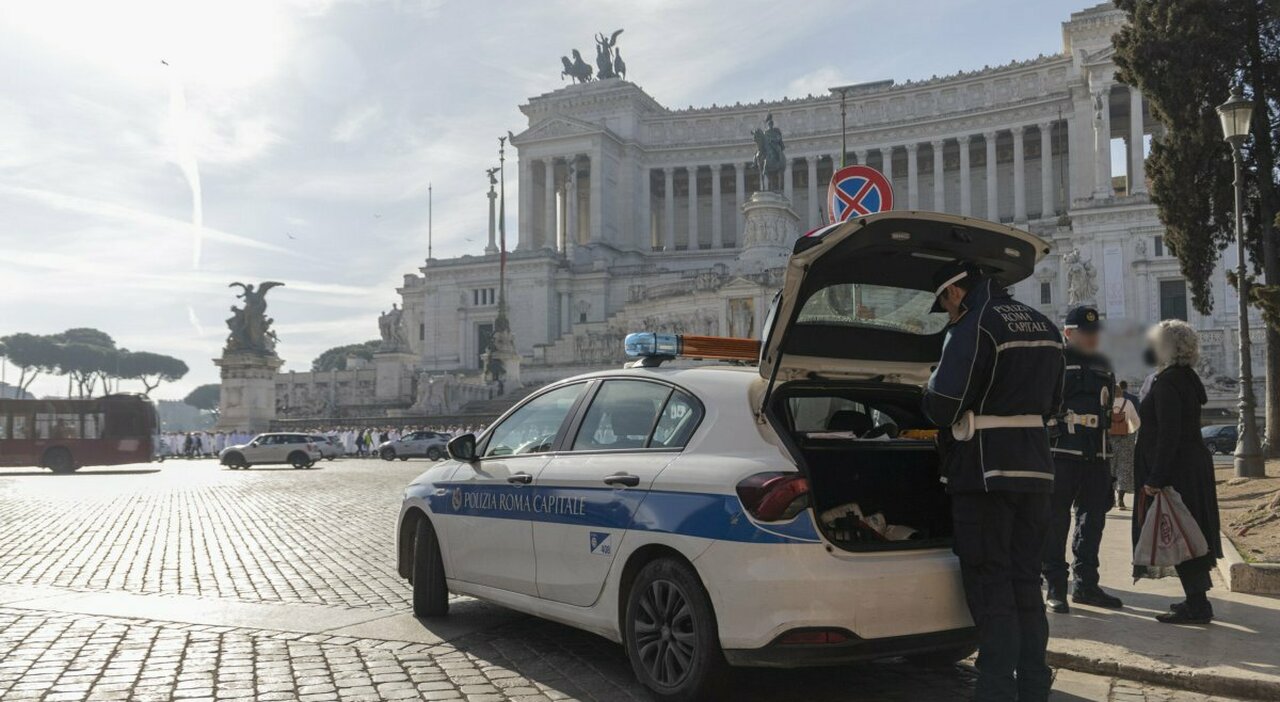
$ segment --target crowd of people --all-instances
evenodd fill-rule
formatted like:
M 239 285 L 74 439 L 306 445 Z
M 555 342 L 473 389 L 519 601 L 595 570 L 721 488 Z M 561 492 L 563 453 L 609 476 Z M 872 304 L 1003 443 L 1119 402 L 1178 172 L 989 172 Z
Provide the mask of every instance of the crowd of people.
M 376 457 L 382 444 L 419 431 L 432 431 L 453 436 L 483 431 L 483 426 L 437 426 L 409 427 L 318 427 L 284 430 L 290 432 L 329 437 L 342 447 L 344 455 L 352 457 Z M 242 432 L 227 432 L 202 430 L 189 432 L 166 432 L 161 434 L 158 449 L 159 456 L 173 458 L 193 458 L 215 457 L 225 448 L 249 443 L 257 434 Z

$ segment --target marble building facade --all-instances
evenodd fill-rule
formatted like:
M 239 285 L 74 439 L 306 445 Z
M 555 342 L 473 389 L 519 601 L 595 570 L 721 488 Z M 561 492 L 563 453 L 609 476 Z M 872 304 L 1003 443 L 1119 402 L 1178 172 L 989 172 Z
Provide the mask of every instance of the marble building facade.
M 661 105 L 636 84 L 613 78 L 571 85 L 531 98 L 520 107 L 528 126 L 511 140 L 517 152 L 518 199 L 507 264 L 509 314 L 526 383 L 542 382 L 623 361 L 621 339 L 628 330 L 657 329 L 739 336 L 756 336 L 780 278 L 778 249 L 750 240 L 747 213 L 759 182 L 751 133 L 770 114 L 785 136 L 787 157 L 781 190 L 791 209 L 791 238 L 823 224 L 827 184 L 841 162 L 841 100 L 833 95 L 678 110 Z M 869 164 L 892 180 L 896 209 L 934 210 L 1014 224 L 1053 242 L 1053 250 L 1014 294 L 1058 320 L 1073 303 L 1095 303 L 1120 338 L 1164 317 L 1186 317 L 1205 337 L 1205 375 L 1215 387 L 1215 402 L 1224 408 L 1234 394 L 1229 379 L 1236 374 L 1234 298 L 1220 267 L 1214 278 L 1215 313 L 1196 314 L 1149 195 L 1143 163 L 1150 137 L 1159 133 L 1139 91 L 1116 80 L 1110 37 L 1124 24 L 1124 14 L 1105 3 L 1073 14 L 1062 24 L 1063 47 L 1048 55 L 916 82 L 881 81 L 846 90 L 847 163 Z M 463 384 L 479 373 L 497 312 L 498 258 L 492 225 L 486 250 L 456 258 L 428 260 L 396 290 L 402 299 L 407 346 L 397 359 L 409 381 L 397 381 L 396 401 L 421 404 L 421 379 L 448 376 Z M 1136 350 L 1115 349 L 1120 375 L 1140 379 Z

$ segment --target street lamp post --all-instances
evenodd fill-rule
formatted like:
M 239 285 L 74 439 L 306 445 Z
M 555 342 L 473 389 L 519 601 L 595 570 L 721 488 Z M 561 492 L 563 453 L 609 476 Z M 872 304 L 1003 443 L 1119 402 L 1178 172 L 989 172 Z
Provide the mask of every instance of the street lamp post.
M 1249 327 L 1249 285 L 1246 266 L 1246 254 L 1243 236 L 1243 185 L 1241 148 L 1249 132 L 1253 106 L 1251 101 L 1244 98 L 1240 86 L 1234 86 L 1229 100 L 1217 107 L 1225 139 L 1231 145 L 1234 169 L 1235 231 L 1238 262 L 1236 271 L 1238 299 L 1239 337 L 1238 345 L 1240 369 L 1238 408 L 1238 439 L 1234 454 L 1234 469 L 1237 477 L 1264 477 L 1265 471 L 1256 423 Z

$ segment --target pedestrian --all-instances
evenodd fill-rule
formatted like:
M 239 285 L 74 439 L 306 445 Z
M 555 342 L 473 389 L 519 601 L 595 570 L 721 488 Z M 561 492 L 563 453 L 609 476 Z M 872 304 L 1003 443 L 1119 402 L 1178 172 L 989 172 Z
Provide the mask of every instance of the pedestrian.
M 1059 410 L 1063 365 L 1061 336 L 1052 322 L 1036 310 L 1014 300 L 1007 291 L 973 265 L 957 262 L 944 265 L 935 276 L 935 311 L 945 310 L 950 318 L 941 356 L 924 394 L 923 411 L 938 426 L 943 476 L 952 500 L 954 550 L 959 559 L 967 603 L 979 634 L 975 701 L 1045 702 L 1051 685 L 1051 672 L 1045 660 L 1049 626 L 1040 589 L 1038 568 L 1054 478 L 1045 421 Z
M 365 436 L 363 431 L 356 432 L 355 443 L 355 448 L 357 457 L 363 457 L 365 454 Z
M 1161 488 L 1172 487 L 1178 492 L 1209 545 L 1208 554 L 1177 565 L 1175 571 L 1182 585 L 1186 599 L 1170 606 L 1169 611 L 1156 616 L 1158 622 L 1180 624 L 1208 624 L 1215 615 L 1206 593 L 1213 587 L 1210 573 L 1222 553 L 1218 504 L 1212 457 L 1200 434 L 1201 407 L 1207 402 L 1206 390 L 1194 368 L 1199 359 L 1199 341 L 1195 332 L 1185 321 L 1166 320 L 1157 324 L 1149 334 L 1148 360 L 1154 362 L 1156 373 L 1150 390 L 1139 406 L 1140 427 L 1135 452 L 1134 476 L 1148 502 Z M 1135 546 L 1140 535 L 1144 514 L 1142 508 L 1133 511 L 1132 532 Z M 1166 571 L 1134 565 L 1134 577 L 1164 577 Z
M 1054 613 L 1069 613 L 1067 601 L 1068 565 L 1064 556 L 1072 524 L 1071 508 L 1075 508 L 1074 535 L 1071 541 L 1073 582 L 1071 596 L 1075 603 L 1115 609 L 1123 607 L 1120 599 L 1103 591 L 1099 585 L 1099 551 L 1107 513 L 1112 506 L 1114 494 L 1107 444 L 1112 405 L 1111 396 L 1116 385 L 1110 363 L 1098 350 L 1101 328 L 1098 312 L 1093 307 L 1082 306 L 1070 309 L 1064 321 L 1065 369 L 1062 413 L 1055 418 L 1051 430 L 1051 449 L 1055 466 L 1055 480 L 1049 524 L 1044 545 L 1042 571 L 1047 587 L 1047 607 Z
M 1117 385 L 1114 395 L 1108 439 L 1110 443 L 1111 459 L 1111 471 L 1116 491 L 1116 504 L 1119 509 L 1126 510 L 1125 494 L 1134 492 L 1133 466 L 1135 435 L 1140 425 L 1136 399 L 1127 392 L 1127 381 L 1120 381 Z

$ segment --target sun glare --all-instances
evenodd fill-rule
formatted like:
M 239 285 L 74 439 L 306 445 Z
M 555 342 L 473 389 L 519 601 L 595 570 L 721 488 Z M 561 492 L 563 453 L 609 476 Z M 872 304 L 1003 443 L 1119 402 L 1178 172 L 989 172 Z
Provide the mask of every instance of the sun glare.
M 276 71 L 284 55 L 290 33 L 279 4 L 261 0 L 119 0 L 113 3 L 96 0 L 36 0 L 6 5 L 0 12 L 0 22 L 20 32 L 30 34 L 58 48 L 67 55 L 131 78 L 149 76 L 166 65 L 180 72 L 184 81 L 214 88 L 241 88 L 259 82 Z

